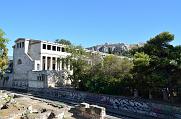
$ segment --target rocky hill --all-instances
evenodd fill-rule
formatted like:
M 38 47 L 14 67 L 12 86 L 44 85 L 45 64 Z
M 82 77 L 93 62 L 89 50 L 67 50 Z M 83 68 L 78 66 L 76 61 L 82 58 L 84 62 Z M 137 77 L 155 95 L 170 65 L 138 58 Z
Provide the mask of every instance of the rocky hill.
M 120 55 L 127 56 L 129 54 L 129 50 L 143 46 L 143 45 L 142 43 L 138 44 L 128 44 L 120 43 L 110 44 L 106 43 L 102 45 L 98 45 L 87 48 L 86 49 L 94 51 L 97 51 L 110 54 Z

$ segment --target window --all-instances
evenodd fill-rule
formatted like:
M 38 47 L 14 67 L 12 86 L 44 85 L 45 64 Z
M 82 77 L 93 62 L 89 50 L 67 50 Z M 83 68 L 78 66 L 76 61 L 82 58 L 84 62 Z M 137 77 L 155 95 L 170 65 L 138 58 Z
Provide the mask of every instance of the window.
M 57 51 L 60 51 L 60 47 L 57 47 Z
M 51 45 L 47 45 L 47 50 L 51 50 Z
M 43 44 L 43 49 L 46 49 L 46 44 Z
M 56 51 L 56 46 L 52 46 L 52 50 L 55 51 Z
M 40 64 L 37 64 L 37 70 L 40 70 Z
M 65 52 L 65 48 L 62 47 L 62 52 Z
M 21 43 L 19 43 L 20 47 L 21 49 Z
M 46 75 L 44 74 L 42 74 L 42 81 L 45 81 L 46 79 Z
M 19 43 L 17 43 L 17 48 L 19 48 Z
M 17 64 L 22 64 L 21 58 L 20 60 L 19 58 Z
M 37 80 L 41 81 L 42 79 L 42 77 L 41 76 L 37 76 Z
M 22 42 L 22 48 L 24 48 L 24 42 Z

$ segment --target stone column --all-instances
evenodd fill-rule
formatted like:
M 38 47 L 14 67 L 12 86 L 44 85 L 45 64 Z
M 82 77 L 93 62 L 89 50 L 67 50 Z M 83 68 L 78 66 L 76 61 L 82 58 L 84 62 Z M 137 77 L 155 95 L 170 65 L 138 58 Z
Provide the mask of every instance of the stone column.
M 52 70 L 52 65 L 53 67 L 52 63 L 54 63 L 52 61 L 53 57 L 50 57 L 50 70 Z
M 47 57 L 45 55 L 45 70 L 47 70 Z
M 41 60 L 40 69 L 43 70 L 43 64 L 44 64 L 43 60 L 43 56 L 41 56 Z
M 57 65 L 58 61 L 57 63 L 57 57 L 55 57 L 55 70 L 58 70 Z
M 62 59 L 60 59 L 60 70 L 62 70 Z
M 61 70 L 59 68 L 60 62 L 58 57 L 56 61 L 57 65 L 57 71 Z

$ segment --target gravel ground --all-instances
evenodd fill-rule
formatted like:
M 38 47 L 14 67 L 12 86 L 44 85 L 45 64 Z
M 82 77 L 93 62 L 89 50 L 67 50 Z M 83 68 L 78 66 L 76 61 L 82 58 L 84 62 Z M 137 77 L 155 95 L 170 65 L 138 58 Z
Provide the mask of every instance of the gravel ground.
M 14 93 L 14 94 L 19 96 L 18 98 L 14 98 L 16 104 L 8 106 L 8 109 L 6 109 L 0 110 L 0 119 L 7 119 L 8 116 L 17 115 L 22 115 L 23 112 L 24 114 L 25 109 L 32 108 L 33 111 L 36 112 L 37 112 L 43 109 L 50 110 L 57 113 L 65 112 L 64 115 L 64 119 L 84 119 L 80 117 L 75 116 L 78 115 L 75 113 L 77 113 L 75 109 L 75 103 L 71 103 L 71 101 L 69 104 L 57 101 L 53 101 L 45 99 L 35 97 L 30 94 L 22 93 L 17 92 L 19 93 Z M 108 114 L 106 117 L 106 119 L 134 119 L 132 118 L 125 117 L 119 116 L 112 116 Z M 15 116 L 18 118 L 16 119 L 20 119 L 20 116 Z M 10 92 L 4 91 L 7 93 L 12 93 L 14 92 Z M 1 92 L 0 95 L 1 97 Z M 31 116 L 33 116 L 32 114 Z

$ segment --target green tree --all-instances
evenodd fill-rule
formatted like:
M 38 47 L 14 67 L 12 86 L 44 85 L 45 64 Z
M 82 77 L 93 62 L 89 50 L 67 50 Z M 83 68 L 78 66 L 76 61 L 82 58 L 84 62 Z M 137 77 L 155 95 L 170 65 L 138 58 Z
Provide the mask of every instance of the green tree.
M 140 52 L 136 52 L 134 55 L 133 61 L 135 66 L 133 66 L 139 68 L 140 67 L 144 67 L 149 66 L 150 59 L 149 55 L 148 55 L 143 52 L 138 53 Z
M 80 46 L 75 46 L 71 45 L 67 47 L 71 55 L 65 59 L 70 59 L 70 65 L 72 66 L 73 70 L 73 74 L 68 76 L 72 82 L 72 86 L 77 89 L 81 90 L 85 90 L 98 93 L 117 94 L 121 94 L 122 89 L 120 85 L 127 81 L 127 87 L 130 81 L 129 78 L 131 78 L 131 74 L 129 72 L 130 70 L 133 66 L 132 60 L 130 60 L 130 59 L 112 55 L 106 56 L 106 57 L 102 59 L 102 56 L 98 53 L 94 53 L 87 51 Z
M 6 46 L 6 45 L 8 41 L 8 39 L 6 38 L 4 38 L 5 33 L 0 29 L 0 67 L 1 79 L 3 75 L 5 70 L 8 63 L 8 55 L 7 57 L 8 54 L 8 50 Z
M 56 38 L 55 43 L 57 43 L 65 45 L 71 45 L 71 42 L 69 40 L 61 39 L 57 39 Z
M 130 69 L 134 66 L 133 65 L 132 61 L 125 57 L 121 57 L 113 55 L 108 55 L 110 56 L 106 56 L 103 61 L 103 69 L 102 69 L 104 73 L 104 75 L 110 75 L 116 78 L 119 78 L 125 75 L 125 73 L 129 73 Z
M 126 58 L 119 57 L 119 56 L 118 56 L 111 55 L 107 56 L 102 60 L 103 61 L 92 66 L 88 73 L 87 79 L 86 81 L 88 82 L 83 82 L 86 84 L 86 88 L 90 91 L 98 93 L 115 94 L 119 95 L 123 93 L 123 91 L 122 89 L 126 88 L 130 88 L 128 84 L 128 82 L 130 82 L 131 77 L 132 77 L 130 73 L 128 72 L 132 69 L 133 65 L 132 61 L 130 59 Z
M 175 47 L 170 44 L 170 42 L 174 40 L 174 35 L 169 33 L 170 32 L 162 32 L 149 40 L 144 46 L 137 49 L 133 51 L 133 55 L 134 54 L 137 52 L 141 53 L 142 51 L 150 57 L 149 65 L 147 66 L 142 67 L 142 65 L 140 65 L 140 66 L 136 64 L 138 62 L 134 62 L 134 64 L 135 66 L 133 71 L 135 75 L 139 73 L 140 77 L 139 77 L 141 81 L 143 81 L 147 88 L 142 88 L 142 91 L 147 90 L 149 87 L 149 91 L 154 88 L 152 87 L 168 88 L 169 90 L 169 92 L 167 93 L 171 94 L 172 92 L 171 93 L 172 90 L 177 84 L 174 77 L 176 72 L 178 72 L 181 70 L 179 69 L 180 53 L 179 54 L 180 49 L 179 46 Z M 142 61 L 141 61 L 144 65 L 144 61 L 148 61 L 146 60 Z
M 84 90 L 84 86 L 83 83 L 86 78 L 86 75 L 88 71 L 89 67 L 89 65 L 85 62 L 87 61 L 80 59 L 76 59 L 78 60 L 73 60 L 72 59 L 71 64 L 73 68 L 73 74 L 71 75 L 69 75 L 70 80 L 71 78 L 72 84 L 72 85 L 74 88 Z
M 151 71 L 147 70 L 149 67 L 150 63 L 150 59 L 149 55 L 148 55 L 143 52 L 136 52 L 134 55 L 133 59 L 134 67 L 132 71 L 133 73 L 134 81 L 134 85 L 135 83 L 134 87 L 137 91 L 138 89 L 140 93 L 141 92 L 147 89 L 148 89 L 148 76 L 150 72 Z
M 68 60 L 73 71 L 73 74 L 69 74 L 69 79 L 71 80 L 72 84 L 73 87 L 77 89 L 83 89 L 83 85 L 81 85 L 84 79 L 85 79 L 84 75 L 85 76 L 87 72 L 90 67 L 90 64 L 88 64 L 88 61 L 90 54 L 85 51 L 82 47 L 82 46 L 69 45 L 67 48 L 68 52 L 72 54 L 71 55 L 67 57 L 66 56 L 66 60 Z

